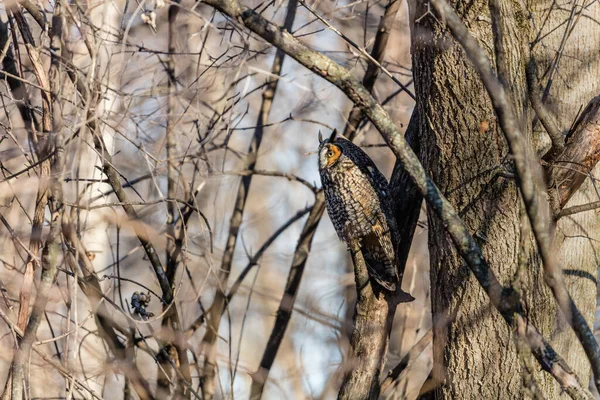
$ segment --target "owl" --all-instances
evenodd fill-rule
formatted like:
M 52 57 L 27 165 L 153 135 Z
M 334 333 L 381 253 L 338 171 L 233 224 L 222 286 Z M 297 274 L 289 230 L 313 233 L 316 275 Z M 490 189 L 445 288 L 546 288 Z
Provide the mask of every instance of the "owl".
M 347 139 L 337 136 L 335 129 L 330 138 L 323 140 L 319 133 L 319 170 L 323 188 L 325 192 L 326 204 L 329 216 L 340 239 L 346 243 L 352 252 L 361 250 L 371 278 L 382 287 L 390 291 L 396 291 L 399 281 L 397 270 L 396 251 L 394 243 L 398 243 L 399 234 L 393 214 L 393 205 L 387 180 L 364 151 Z

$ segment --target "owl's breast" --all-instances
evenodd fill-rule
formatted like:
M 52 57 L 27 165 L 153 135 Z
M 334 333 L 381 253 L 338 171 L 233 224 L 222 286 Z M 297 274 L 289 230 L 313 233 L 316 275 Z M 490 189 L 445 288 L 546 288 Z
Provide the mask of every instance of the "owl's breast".
M 376 221 L 379 214 L 380 207 L 378 198 L 369 180 L 363 175 L 358 172 L 350 170 L 346 170 L 335 173 L 328 177 L 329 184 L 323 181 L 326 197 L 328 213 L 337 232 L 339 237 L 347 242 L 353 239 L 360 239 L 372 232 L 372 226 Z

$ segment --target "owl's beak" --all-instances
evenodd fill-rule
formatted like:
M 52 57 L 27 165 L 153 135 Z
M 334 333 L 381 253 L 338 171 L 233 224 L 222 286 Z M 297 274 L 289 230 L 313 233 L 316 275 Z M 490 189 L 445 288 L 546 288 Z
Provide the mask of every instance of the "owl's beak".
M 319 143 L 320 145 L 323 141 L 322 135 L 319 129 L 318 136 Z

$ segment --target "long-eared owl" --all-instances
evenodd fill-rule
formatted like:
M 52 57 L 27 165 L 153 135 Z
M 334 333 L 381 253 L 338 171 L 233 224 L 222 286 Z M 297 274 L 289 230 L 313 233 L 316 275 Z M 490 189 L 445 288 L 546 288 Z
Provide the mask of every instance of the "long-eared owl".
M 334 227 L 340 239 L 346 242 L 352 252 L 361 249 L 370 277 L 388 291 L 395 291 L 399 281 L 397 270 L 395 242 L 396 244 L 399 236 L 393 212 L 393 205 L 387 180 L 364 151 L 347 139 L 338 136 L 335 130 L 330 137 L 324 140 L 319 134 L 319 170 L 325 194 L 327 210 Z

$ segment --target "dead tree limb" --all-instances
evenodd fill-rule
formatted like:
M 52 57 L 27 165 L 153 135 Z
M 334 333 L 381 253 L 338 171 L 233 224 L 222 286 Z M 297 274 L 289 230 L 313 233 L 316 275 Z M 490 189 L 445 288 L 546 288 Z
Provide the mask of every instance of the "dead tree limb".
M 16 66 L 16 62 L 12 47 L 10 45 L 3 60 L 3 67 L 11 92 L 17 101 L 17 106 L 21 115 L 31 143 L 36 151 L 36 155 L 40 161 L 38 186 L 29 245 L 30 254 L 34 255 L 27 260 L 22 284 L 19 296 L 19 310 L 17 323 L 20 329 L 25 329 L 29 315 L 29 308 L 35 267 L 39 265 L 38 254 L 42 244 L 41 240 L 42 228 L 48 197 L 48 177 L 50 173 L 51 163 L 50 159 L 40 146 L 36 146 L 38 139 L 38 133 L 42 134 L 43 128 L 35 118 L 27 90 L 22 81 L 16 78 L 22 78 L 20 73 Z M 7 45 L 9 38 L 9 32 L 6 24 L 0 21 L 0 44 L 3 49 Z M 13 28 L 12 34 L 16 38 L 16 33 Z
M 594 98 L 589 102 L 569 134 L 564 150 L 548 168 L 549 191 L 558 212 L 563 209 L 569 200 L 587 178 L 600 159 L 600 96 Z
M 552 146 L 544 156 L 545 161 L 550 162 L 555 159 L 557 155 L 561 154 L 565 146 L 565 136 L 560 128 L 555 116 L 551 112 L 542 101 L 542 96 L 540 92 L 536 75 L 535 61 L 531 59 L 527 67 L 526 74 L 526 78 L 531 105 L 551 140 Z

